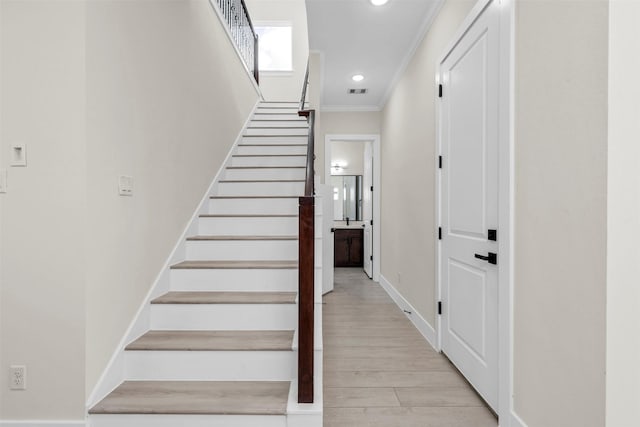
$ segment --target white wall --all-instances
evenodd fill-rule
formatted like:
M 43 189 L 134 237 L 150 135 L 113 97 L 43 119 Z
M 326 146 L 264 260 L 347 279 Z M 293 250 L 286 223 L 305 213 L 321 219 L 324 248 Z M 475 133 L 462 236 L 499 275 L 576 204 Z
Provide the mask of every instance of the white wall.
M 28 144 L 28 168 L 10 168 L 9 193 L 0 196 L 0 343 L 0 419 L 84 419 L 87 393 L 93 388 L 138 308 L 259 97 L 207 0 L 180 2 L 143 2 L 21 1 L 3 0 L 0 4 L 1 65 L 0 168 L 6 167 L 10 143 L 20 141 Z M 6 372 L 9 364 L 28 365 L 28 391 L 9 392 Z M 134 177 L 134 197 L 117 196 L 117 179 L 120 174 Z
M 86 216 L 85 65 L 85 10 L 83 1 L 19 1 L 3 0 L 0 4 L 0 62 L 0 167 L 9 169 L 7 194 L 0 194 L 0 365 L 0 419 L 13 419 L 43 417 L 54 419 L 84 419 L 85 262 L 87 255 L 84 243 Z M 27 368 L 27 391 L 9 391 L 8 370 L 11 364 L 25 364 Z M 7 168 L 10 146 L 15 141 L 27 144 L 27 168 Z
M 288 22 L 292 25 L 293 47 L 293 73 L 269 72 L 261 72 L 259 77 L 261 91 L 266 101 L 294 101 L 299 102 L 302 92 L 302 87 L 309 57 L 309 50 L 306 9 L 305 0 L 246 0 L 247 7 L 254 25 L 259 26 L 264 23 L 275 22 Z
M 88 2 L 87 9 L 88 141 L 88 219 L 90 231 L 87 294 L 87 388 L 91 390 L 125 330 L 223 161 L 257 99 L 257 94 L 207 0 L 188 2 Z M 115 187 L 119 173 L 134 177 L 134 195 L 131 199 L 118 196 Z
M 623 0 L 610 1 L 609 12 L 609 82 L 608 147 L 607 278 L 607 300 L 606 423 L 607 427 L 622 427 L 636 424 L 640 418 L 640 338 L 640 288 L 637 281 L 640 276 L 640 247 L 637 240 L 640 235 L 640 180 L 638 172 L 640 168 L 640 110 L 640 57 L 636 54 L 638 46 L 638 24 L 640 20 L 640 2 Z
M 331 175 L 364 175 L 364 141 L 331 141 L 331 165 L 339 161 L 346 162 L 347 166 L 339 170 L 331 169 Z
M 436 145 L 435 74 L 437 61 L 453 35 L 476 1 L 446 1 L 391 95 L 382 113 L 381 174 L 382 187 L 381 192 L 381 273 L 419 313 L 428 322 L 435 328 L 436 285 L 435 278 L 435 250 L 436 246 L 435 167 Z
M 516 3 L 515 157 L 514 397 L 516 412 L 529 427 L 565 426 L 600 427 L 605 424 L 605 337 L 607 193 L 607 125 L 608 3 L 604 1 L 553 1 L 523 0 Z

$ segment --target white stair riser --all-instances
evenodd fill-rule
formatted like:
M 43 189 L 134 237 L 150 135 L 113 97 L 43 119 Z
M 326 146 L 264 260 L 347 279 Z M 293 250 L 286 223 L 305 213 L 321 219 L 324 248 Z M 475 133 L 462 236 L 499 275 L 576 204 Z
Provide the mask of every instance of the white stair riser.
M 247 169 L 225 169 L 225 180 L 301 180 L 305 179 L 306 173 L 306 169 L 301 167 L 297 168 L 269 168 Z
M 286 240 L 234 241 L 227 240 L 223 241 L 186 241 L 186 260 L 295 260 L 298 256 L 298 244 L 297 240 Z
M 151 329 L 156 330 L 291 330 L 297 327 L 297 304 L 153 304 L 151 308 Z
M 242 139 L 242 144 L 280 144 L 284 145 L 291 144 L 308 144 L 308 136 L 304 135 L 305 136 L 244 136 Z
M 126 369 L 126 379 L 131 380 L 197 380 L 220 381 L 288 381 L 292 379 L 295 353 L 291 350 L 280 351 L 125 351 Z
M 265 136 L 274 135 L 278 136 L 281 135 L 285 135 L 308 136 L 308 129 L 292 128 L 261 128 L 253 127 L 255 128 L 248 127 L 245 131 L 244 135 L 254 135 Z
M 258 107 L 260 108 L 269 107 L 286 107 L 291 108 L 296 111 L 298 111 L 300 105 L 298 101 L 265 101 L 260 103 Z M 304 106 L 308 106 L 308 102 L 305 102 Z
M 249 125 L 249 128 L 254 127 L 286 127 L 303 129 L 308 130 L 308 125 L 306 119 L 292 119 L 288 118 L 281 120 L 263 120 L 259 118 L 254 118 Z
M 170 271 L 171 290 L 176 291 L 278 291 L 293 292 L 298 290 L 298 269 L 174 269 Z
M 230 166 L 306 166 L 306 155 L 298 155 L 296 156 L 275 156 L 271 157 L 259 156 L 232 156 L 231 162 Z
M 275 214 L 298 215 L 298 198 L 287 198 L 277 199 L 210 199 L 209 206 L 209 214 Z
M 284 113 L 280 114 L 274 113 L 270 113 L 265 109 L 260 110 L 254 115 L 253 120 L 256 121 L 281 120 L 296 121 L 296 120 L 304 123 L 308 123 L 306 117 L 299 116 L 297 112 L 293 113 Z
M 275 196 L 296 196 L 304 194 L 304 182 L 297 181 L 265 182 L 227 182 L 223 181 L 218 184 L 217 195 L 224 196 L 250 196 L 254 195 Z
M 267 236 L 278 235 L 286 235 L 297 236 L 298 232 L 298 217 L 201 217 L 199 220 L 199 235 L 263 235 Z
M 287 417 L 283 415 L 168 415 L 90 415 L 88 419 L 88 427 L 253 427 L 257 426 L 264 427 L 287 427 Z
M 258 108 L 255 113 L 265 113 L 284 114 L 288 115 L 293 114 L 297 114 L 298 110 L 297 108 L 272 107 L 270 108 Z
M 236 150 L 236 154 L 241 155 L 307 155 L 307 146 L 297 145 L 239 145 Z

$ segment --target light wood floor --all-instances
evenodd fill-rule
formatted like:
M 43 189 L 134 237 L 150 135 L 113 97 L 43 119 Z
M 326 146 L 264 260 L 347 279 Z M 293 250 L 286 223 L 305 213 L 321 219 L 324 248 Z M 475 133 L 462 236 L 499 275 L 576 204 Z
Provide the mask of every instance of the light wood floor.
M 378 284 L 368 279 L 360 269 L 335 269 L 335 290 L 324 297 L 323 321 L 324 335 L 324 427 L 497 427 L 497 420 L 468 384 L 445 357 L 434 351 Z

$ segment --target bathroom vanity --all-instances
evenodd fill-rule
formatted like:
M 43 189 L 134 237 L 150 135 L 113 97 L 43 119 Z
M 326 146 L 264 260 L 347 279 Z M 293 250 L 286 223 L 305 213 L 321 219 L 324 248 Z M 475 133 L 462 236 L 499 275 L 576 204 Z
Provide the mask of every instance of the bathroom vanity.
M 363 236 L 363 226 L 358 224 L 348 225 L 340 225 L 334 228 L 334 267 L 363 267 L 363 251 L 364 247 Z

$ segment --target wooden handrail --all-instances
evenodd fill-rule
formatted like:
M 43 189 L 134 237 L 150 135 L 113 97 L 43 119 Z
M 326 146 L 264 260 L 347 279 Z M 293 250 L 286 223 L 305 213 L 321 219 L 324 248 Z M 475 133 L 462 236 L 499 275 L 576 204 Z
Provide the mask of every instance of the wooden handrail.
M 298 303 L 299 307 L 298 320 L 298 403 L 313 403 L 314 399 L 314 308 L 315 288 L 314 284 L 315 270 L 315 225 L 314 168 L 314 142 L 315 110 L 305 109 L 309 72 L 309 63 L 307 67 L 298 114 L 307 118 L 309 126 L 306 169 L 305 194 L 299 198 L 299 292 Z

